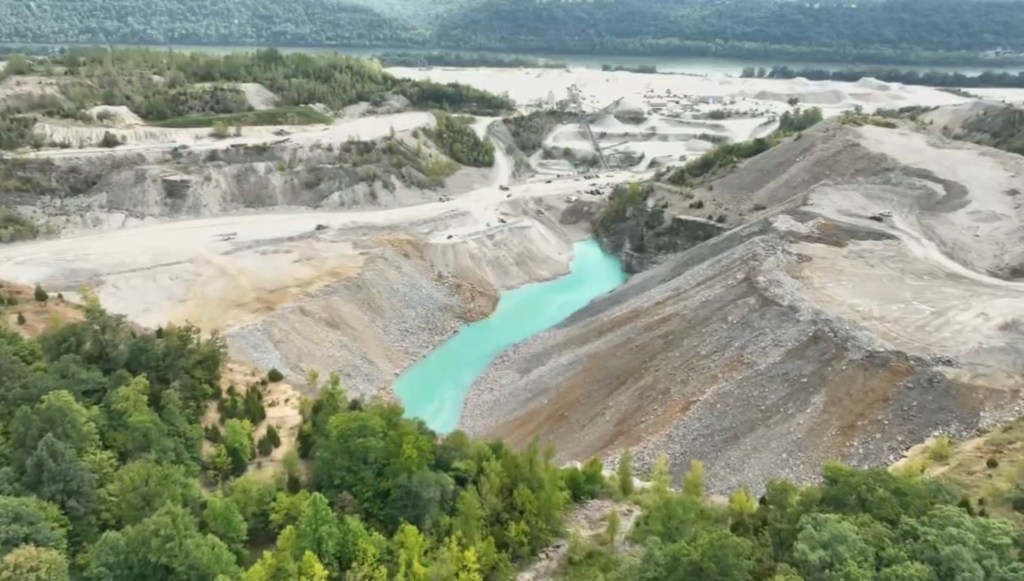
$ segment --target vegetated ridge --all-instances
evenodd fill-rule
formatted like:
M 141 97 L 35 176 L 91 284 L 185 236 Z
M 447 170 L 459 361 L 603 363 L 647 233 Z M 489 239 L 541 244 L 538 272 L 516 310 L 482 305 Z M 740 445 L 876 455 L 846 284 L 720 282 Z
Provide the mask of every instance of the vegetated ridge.
M 966 3 L 949 0 L 908 1 L 892 0 L 854 4 L 839 2 L 806 3 L 772 2 L 598 0 L 594 2 L 521 2 L 517 0 L 471 0 L 444 2 L 413 0 L 331 2 L 304 0 L 284 6 L 263 0 L 239 0 L 215 7 L 192 1 L 141 3 L 136 1 L 56 3 L 48 1 L 11 0 L 0 8 L 0 37 L 10 43 L 93 43 L 290 46 L 401 46 L 531 52 L 721 56 L 867 62 L 952 62 L 979 59 L 985 51 L 1022 51 L 1019 32 L 1024 26 L 1018 3 L 988 0 Z

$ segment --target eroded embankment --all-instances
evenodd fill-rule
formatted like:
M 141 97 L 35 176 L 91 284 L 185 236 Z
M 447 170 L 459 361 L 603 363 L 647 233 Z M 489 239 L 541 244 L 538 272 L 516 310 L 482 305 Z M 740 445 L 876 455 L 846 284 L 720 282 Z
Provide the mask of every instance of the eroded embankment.
M 158 224 L 88 236 L 0 247 L 0 270 L 5 277 L 30 285 L 38 283 L 72 298 L 81 283 L 92 285 L 107 308 L 147 326 L 190 321 L 207 330 L 219 329 L 226 335 L 232 355 L 263 369 L 276 366 L 296 380 L 309 370 L 338 371 L 350 392 L 366 395 L 386 391 L 395 375 L 442 342 L 463 323 L 483 317 L 493 311 L 498 291 L 567 273 L 574 241 L 585 235 L 582 229 L 559 225 L 562 189 L 573 186 L 551 184 L 501 190 L 496 186 L 481 189 L 451 201 L 369 212 L 244 215 Z
M 478 381 L 469 397 L 462 425 L 473 434 L 503 437 L 520 446 L 535 436 L 556 442 L 562 459 L 583 459 L 632 447 L 642 465 L 666 451 L 677 474 L 695 457 L 706 461 L 709 486 L 719 492 L 743 485 L 758 489 L 771 477 L 814 478 L 821 463 L 837 457 L 859 465 L 881 465 L 936 431 L 968 432 L 1020 412 L 1024 344 L 1018 322 L 1024 319 L 1024 287 L 990 276 L 1020 259 L 1024 238 L 1020 205 L 1004 192 L 1007 180 L 1020 179 L 1023 160 L 994 150 L 945 142 L 903 129 L 851 128 L 832 123 L 756 158 L 700 195 L 718 197 L 717 204 L 765 204 L 752 222 L 665 260 L 555 328 L 508 352 Z M 816 139 L 828 145 L 809 149 L 800 141 Z M 773 173 L 758 170 L 768 163 L 780 165 Z
M 262 368 L 276 367 L 288 375 L 301 375 L 311 369 L 337 371 L 348 389 L 357 394 L 381 394 L 391 397 L 390 387 L 396 375 L 441 344 L 465 323 L 488 317 L 496 306 L 499 291 L 565 274 L 572 254 L 572 242 L 578 235 L 564 230 L 550 230 L 543 224 L 532 222 L 454 242 L 429 240 L 416 235 L 365 232 L 353 235 L 374 241 L 364 246 L 364 265 L 355 275 L 322 286 L 289 305 L 278 308 L 250 324 L 234 327 L 227 335 L 232 355 Z

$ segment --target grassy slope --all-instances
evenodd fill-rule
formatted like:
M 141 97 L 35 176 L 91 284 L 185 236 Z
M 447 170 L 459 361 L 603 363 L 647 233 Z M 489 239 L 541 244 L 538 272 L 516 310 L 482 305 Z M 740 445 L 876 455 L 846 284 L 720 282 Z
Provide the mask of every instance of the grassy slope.
M 1010 503 L 1010 498 L 1018 486 L 1024 486 L 1024 417 L 974 438 L 953 444 L 947 455 L 941 439 L 917 446 L 893 469 L 918 472 L 954 483 L 969 497 L 976 509 L 984 508 L 991 515 L 1009 519 L 1024 525 L 1024 514 L 1014 511 Z M 994 468 L 988 465 L 990 457 L 998 463 Z

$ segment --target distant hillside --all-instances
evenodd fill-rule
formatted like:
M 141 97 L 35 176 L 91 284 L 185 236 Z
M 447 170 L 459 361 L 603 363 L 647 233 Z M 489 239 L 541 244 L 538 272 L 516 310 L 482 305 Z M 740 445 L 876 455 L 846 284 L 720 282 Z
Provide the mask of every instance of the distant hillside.
M 192 0 L 77 0 L 8 0 L 0 5 L 0 38 L 6 43 L 113 43 L 310 46 L 423 46 L 446 48 L 579 53 L 726 56 L 844 60 L 866 62 L 918 61 L 931 63 L 976 60 L 983 51 L 1024 52 L 1024 13 L 1020 3 L 997 0 L 962 2 L 955 0 L 890 0 L 878 2 L 794 2 L 718 0 L 581 0 L 298 0 L 282 3 L 265 0 L 230 0 L 219 4 Z

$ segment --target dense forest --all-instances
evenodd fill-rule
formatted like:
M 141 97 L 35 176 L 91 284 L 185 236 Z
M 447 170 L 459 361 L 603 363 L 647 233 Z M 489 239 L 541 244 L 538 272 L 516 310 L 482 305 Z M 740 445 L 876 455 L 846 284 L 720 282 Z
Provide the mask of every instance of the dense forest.
M 0 39 L 7 43 L 91 43 L 289 46 L 356 46 L 421 47 L 522 52 L 708 56 L 878 63 L 988 63 L 997 51 L 1006 51 L 1003 62 L 1024 60 L 1024 11 L 1017 2 L 1001 0 L 883 0 L 855 3 L 832 0 L 812 3 L 765 0 L 597 0 L 586 2 L 496 0 L 456 0 L 452 1 L 392 0 L 388 2 L 304 0 L 284 4 L 263 0 L 238 0 L 216 4 L 191 0 L 144 2 L 137 0 L 86 0 L 70 3 L 55 0 L 10 0 L 0 5 Z
M 747 67 L 742 71 L 741 76 L 747 78 L 768 78 L 789 79 L 801 77 L 811 80 L 826 80 L 854 82 L 869 77 L 888 82 L 897 82 L 909 85 L 923 85 L 937 87 L 965 88 L 1006 87 L 1024 88 L 1024 71 L 1016 73 L 988 71 L 975 75 L 935 71 L 921 72 L 914 70 L 904 70 L 892 68 L 867 68 L 832 70 L 808 67 L 795 69 L 787 66 L 777 66 L 770 69 Z
M 566 530 L 565 514 L 578 504 L 597 498 L 612 504 L 603 533 L 588 537 L 572 535 L 561 578 L 576 580 L 757 580 L 880 579 L 891 581 L 955 579 L 1020 580 L 1024 575 L 1022 531 L 942 483 L 918 476 L 827 466 L 822 485 L 804 488 L 785 482 L 772 482 L 759 500 L 740 489 L 724 505 L 704 498 L 703 466 L 695 461 L 678 491 L 672 489 L 666 458 L 659 459 L 646 482 L 634 480 L 628 451 L 613 476 L 605 476 L 598 460 L 566 469 L 552 464 L 553 450 L 532 445 L 517 453 L 498 442 L 473 441 L 460 432 L 439 436 L 389 402 L 349 400 L 335 375 L 320 383 L 319 399 L 304 401 L 298 440 L 275 475 L 250 470 L 281 441 L 272 429 L 254 442 L 254 427 L 266 418 L 262 389 L 283 377 L 275 371 L 250 386 L 224 386 L 224 341 L 187 326 L 144 331 L 103 310 L 87 290 L 83 320 L 52 327 L 34 340 L 0 328 L 0 579 L 28 581 L 100 580 L 319 581 L 477 581 L 506 579 Z M 633 531 L 626 534 L 617 510 L 633 506 L 642 512 Z M 212 402 L 218 411 L 216 423 L 203 425 Z M 39 287 L 31 301 L 57 301 Z M 6 310 L 17 304 L 6 289 L 0 289 Z

